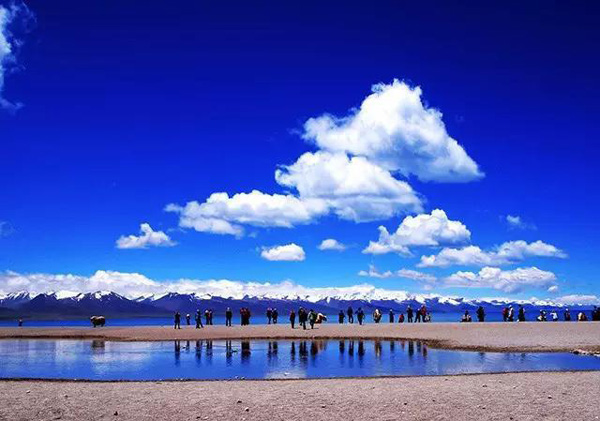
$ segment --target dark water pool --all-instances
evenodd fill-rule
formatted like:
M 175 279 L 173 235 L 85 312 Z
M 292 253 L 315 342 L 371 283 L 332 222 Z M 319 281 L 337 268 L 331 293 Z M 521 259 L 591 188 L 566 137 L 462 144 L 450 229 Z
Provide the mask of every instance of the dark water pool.
M 472 352 L 431 349 L 421 342 L 409 341 L 310 340 L 306 341 L 206 341 L 136 342 L 122 342 L 71 340 L 0 340 L 0 378 L 57 378 L 105 380 L 206 379 L 246 379 L 386 376 L 395 375 L 434 375 L 517 371 L 576 370 L 600 370 L 600 358 L 592 356 L 580 356 L 567 353 L 506 353 Z

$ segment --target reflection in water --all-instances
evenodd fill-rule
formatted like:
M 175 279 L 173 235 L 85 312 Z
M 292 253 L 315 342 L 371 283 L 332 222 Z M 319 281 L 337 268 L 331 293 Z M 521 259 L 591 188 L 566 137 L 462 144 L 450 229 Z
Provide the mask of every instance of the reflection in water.
M 600 359 L 569 354 L 487 353 L 433 349 L 418 341 L 342 340 L 331 342 L 323 340 L 277 341 L 211 341 L 207 340 L 163 342 L 121 342 L 61 340 L 0 340 L 0 377 L 74 378 L 104 380 L 118 379 L 141 380 L 166 379 L 170 378 L 223 379 L 239 377 L 254 378 L 284 378 L 436 374 L 555 370 L 600 370 Z
M 92 352 L 96 354 L 100 354 L 104 353 L 106 344 L 104 340 L 93 340 L 91 343 L 91 348 Z

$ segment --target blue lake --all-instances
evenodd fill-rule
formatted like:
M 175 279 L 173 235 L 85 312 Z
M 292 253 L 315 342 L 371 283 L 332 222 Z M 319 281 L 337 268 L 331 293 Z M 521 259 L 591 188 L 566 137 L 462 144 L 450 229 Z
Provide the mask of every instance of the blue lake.
M 563 353 L 507 353 L 473 352 L 433 349 L 418 341 L 328 340 L 232 341 L 207 341 L 117 342 L 94 340 L 24 340 L 0 340 L 0 378 L 52 378 L 108 380 L 209 379 L 249 379 L 351 377 L 406 375 L 446 375 L 450 374 L 527 371 L 600 370 L 600 358 Z

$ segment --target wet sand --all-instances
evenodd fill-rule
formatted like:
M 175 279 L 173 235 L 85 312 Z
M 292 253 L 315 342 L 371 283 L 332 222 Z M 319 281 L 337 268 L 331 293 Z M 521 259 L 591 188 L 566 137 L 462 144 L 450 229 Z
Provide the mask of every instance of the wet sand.
M 528 322 L 524 323 L 471 323 L 387 324 L 347 325 L 329 324 L 317 325 L 314 330 L 291 329 L 288 324 L 239 326 L 228 328 L 224 326 L 210 326 L 200 330 L 186 325 L 177 331 L 170 326 L 135 327 L 73 328 L 69 327 L 47 328 L 0 328 L 0 339 L 17 338 L 52 338 L 97 339 L 124 341 L 193 340 L 204 339 L 289 339 L 302 338 L 393 339 L 422 340 L 432 347 L 464 350 L 530 352 L 570 352 L 577 349 L 593 352 L 600 352 L 600 322 L 573 322 L 569 323 L 557 322 Z
M 600 372 L 530 373 L 372 379 L 342 379 L 259 381 L 183 382 L 94 382 L 8 381 L 0 382 L 0 420 L 93 420 L 107 419 L 148 420 L 295 420 L 299 419 L 316 420 L 529 420 L 599 420 Z

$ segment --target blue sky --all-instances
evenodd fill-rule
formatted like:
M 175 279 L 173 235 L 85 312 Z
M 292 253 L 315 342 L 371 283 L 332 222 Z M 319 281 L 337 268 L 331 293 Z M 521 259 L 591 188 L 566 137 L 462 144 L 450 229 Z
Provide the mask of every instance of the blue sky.
M 0 169 L 0 271 L 22 274 L 69 274 L 89 276 L 99 270 L 141 274 L 160 281 L 184 278 L 268 282 L 290 280 L 308 287 L 350 286 L 365 282 L 381 288 L 464 296 L 558 297 L 568 295 L 600 295 L 596 274 L 599 236 L 596 151 L 600 130 L 597 121 L 600 65 L 595 53 L 600 31 L 597 27 L 598 6 L 584 2 L 563 3 L 547 1 L 416 5 L 408 2 L 378 2 L 361 5 L 309 2 L 300 5 L 234 2 L 160 2 L 76 1 L 58 0 L 23 4 L 3 1 L 6 16 L 3 33 L 12 50 L 2 55 L 0 127 L 2 162 Z M 471 234 L 451 238 L 437 231 L 426 245 L 414 243 L 423 227 L 412 233 L 405 250 L 372 255 L 364 252 L 370 241 L 378 241 L 380 224 L 393 234 L 406 216 L 429 215 L 436 208 Z M 269 212 L 254 209 L 248 225 L 248 212 L 228 200 L 190 223 L 227 225 L 239 235 L 199 232 L 179 217 L 186 213 L 164 211 L 168 204 L 204 203 L 212 193 L 249 193 L 254 190 L 292 202 Z M 116 247 L 120 236 L 139 235 L 142 222 L 165 235 L 143 249 Z M 429 149 L 432 139 L 456 139 L 466 157 L 448 159 L 447 151 L 426 153 L 406 144 L 409 138 Z M 262 256 L 268 247 L 293 244 L 303 249 L 303 261 L 271 261 Z M 422 267 L 421 256 L 435 256 L 445 248 L 458 250 L 466 264 L 448 263 L 443 267 Z M 379 127 L 360 108 L 364 100 L 376 92 L 393 96 L 373 105 Z M 313 174 L 292 166 L 306 153 L 324 166 Z M 318 250 L 319 243 L 330 237 L 347 246 L 344 251 Z M 396 272 L 403 269 L 426 274 L 435 281 L 407 279 Z M 308 130 L 307 121 L 326 122 L 329 114 L 333 127 Z M 365 208 L 382 199 L 391 212 Z M 338 191 L 324 180 L 329 176 L 341 177 Z M 401 126 L 390 135 L 381 132 L 387 123 Z M 526 242 L 506 245 L 504 261 L 497 248 L 509 241 Z M 373 266 L 381 277 L 359 276 Z M 278 168 L 294 180 L 275 180 Z M 442 121 L 442 137 L 428 130 Z M 408 134 L 405 122 L 413 121 L 417 128 Z M 500 272 L 478 273 L 484 267 L 499 268 Z M 507 216 L 519 216 L 521 223 L 509 224 Z M 540 273 L 514 271 L 537 268 Z

